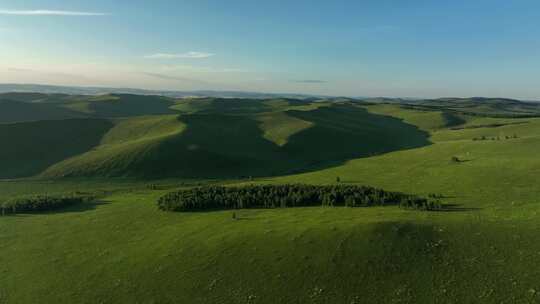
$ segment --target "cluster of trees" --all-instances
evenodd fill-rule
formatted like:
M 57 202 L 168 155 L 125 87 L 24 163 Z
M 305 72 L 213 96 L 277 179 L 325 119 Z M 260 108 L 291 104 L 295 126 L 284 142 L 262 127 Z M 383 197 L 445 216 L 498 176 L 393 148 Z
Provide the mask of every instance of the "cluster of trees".
M 359 207 L 394 205 L 404 204 L 405 206 L 422 204 L 416 197 L 396 192 L 390 192 L 375 188 L 363 186 L 345 185 L 325 185 L 321 186 L 297 184 L 289 184 L 285 185 L 252 185 L 241 187 L 224 187 L 216 186 L 200 187 L 168 193 L 158 200 L 158 208 L 165 211 L 191 211 L 222 210 L 252 208 L 279 208 L 313 206 L 336 206 Z
M 494 137 L 489 137 L 484 136 L 477 138 L 478 137 L 473 138 L 473 141 L 477 141 L 492 140 L 501 140 L 501 138 L 500 136 Z M 502 139 L 506 139 L 507 140 L 512 139 L 516 139 L 519 137 L 515 134 L 512 136 L 508 136 L 508 135 L 503 137 Z
M 413 196 L 409 196 L 402 199 L 400 202 L 399 206 L 404 209 L 412 210 L 431 211 L 439 211 L 443 210 L 443 206 L 439 200 L 435 199 L 435 197 L 430 197 L 429 199 L 418 197 Z
M 91 201 L 95 199 L 95 196 L 91 195 L 73 194 L 75 195 L 67 195 L 55 196 L 41 195 L 16 198 L 8 200 L 4 202 L 0 202 L 0 214 L 3 215 L 20 213 L 31 212 L 49 211 L 65 207 L 71 205 Z

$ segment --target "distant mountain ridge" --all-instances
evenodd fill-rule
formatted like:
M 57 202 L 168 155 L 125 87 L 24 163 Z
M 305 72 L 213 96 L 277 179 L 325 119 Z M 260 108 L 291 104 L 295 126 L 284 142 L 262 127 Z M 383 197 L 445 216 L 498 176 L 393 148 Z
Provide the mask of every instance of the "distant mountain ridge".
M 194 97 L 235 98 L 267 99 L 273 98 L 312 99 L 339 99 L 360 100 L 373 103 L 393 103 L 442 102 L 442 101 L 453 102 L 465 101 L 482 103 L 495 101 L 517 103 L 521 102 L 528 103 L 540 103 L 540 101 L 493 97 L 451 97 L 431 98 L 409 97 L 386 97 L 348 96 L 350 97 L 312 94 L 286 93 L 268 93 L 244 91 L 195 90 L 191 91 L 171 90 L 158 90 L 127 88 L 70 86 L 53 85 L 31 84 L 0 83 L 0 94 L 17 92 L 24 93 L 58 94 L 75 95 L 94 95 L 117 94 L 150 95 L 156 95 L 174 98 Z
M 35 84 L 0 84 L 0 93 L 10 93 L 14 92 L 31 93 L 56 94 L 79 95 L 93 95 L 116 94 L 151 95 L 157 95 L 176 98 L 189 97 L 209 97 L 232 98 L 255 98 L 259 99 L 268 98 L 295 98 L 299 99 L 318 98 L 324 98 L 330 96 L 304 94 L 284 93 L 266 93 L 238 91 L 223 91 L 205 90 L 187 91 L 165 90 L 152 90 L 128 88 L 91 87 L 65 86 L 45 85 Z

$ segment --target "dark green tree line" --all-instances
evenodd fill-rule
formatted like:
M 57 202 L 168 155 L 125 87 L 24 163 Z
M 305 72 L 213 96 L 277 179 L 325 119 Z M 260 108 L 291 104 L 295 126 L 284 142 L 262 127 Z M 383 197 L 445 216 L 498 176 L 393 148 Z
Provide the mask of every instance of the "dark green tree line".
M 35 212 L 48 211 L 58 209 L 79 203 L 88 202 L 96 199 L 96 197 L 92 195 L 63 195 L 59 196 L 37 195 L 36 196 L 22 197 L 8 200 L 4 202 L 0 202 L 0 215 L 14 214 L 19 213 Z
M 168 193 L 158 200 L 158 208 L 165 211 L 201 211 L 258 208 L 283 208 L 292 207 L 325 206 L 366 207 L 376 206 L 399 205 L 407 209 L 429 210 L 436 209 L 436 202 L 397 192 L 391 192 L 376 188 L 364 186 L 344 185 L 325 185 L 321 186 L 297 184 L 288 185 L 253 185 L 241 187 L 222 187 L 218 186 L 200 187 Z

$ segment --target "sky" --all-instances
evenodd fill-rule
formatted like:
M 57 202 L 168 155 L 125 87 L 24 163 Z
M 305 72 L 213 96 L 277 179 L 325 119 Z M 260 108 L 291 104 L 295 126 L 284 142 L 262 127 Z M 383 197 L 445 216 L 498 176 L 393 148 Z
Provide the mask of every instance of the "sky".
M 121 87 L 172 90 L 231 90 L 352 96 L 425 97 L 468 97 L 472 96 L 505 97 L 540 100 L 540 1 L 516 0 L 392 0 L 275 0 L 271 1 L 257 0 L 122 0 L 0 0 L 0 83 L 31 83 L 61 85 Z

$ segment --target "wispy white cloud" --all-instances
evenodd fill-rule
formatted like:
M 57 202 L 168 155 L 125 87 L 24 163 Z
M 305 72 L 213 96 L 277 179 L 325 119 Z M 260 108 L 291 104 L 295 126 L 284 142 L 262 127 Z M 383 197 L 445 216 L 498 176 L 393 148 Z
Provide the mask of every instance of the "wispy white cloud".
M 207 84 L 205 83 L 207 82 L 196 79 L 185 77 L 180 76 L 163 74 L 159 73 L 146 72 L 142 72 L 143 75 L 147 76 L 164 80 L 169 80 L 182 82 L 189 83 L 198 83 Z
M 94 12 L 69 11 L 61 10 L 10 10 L 0 9 L 0 15 L 8 15 L 31 16 L 105 16 L 109 15 L 108 13 Z
M 231 68 L 227 67 L 227 68 L 206 67 L 202 66 L 181 65 L 169 65 L 161 67 L 162 71 L 183 71 L 195 73 L 243 73 L 248 72 L 247 70 L 238 68 Z
M 172 53 L 158 53 L 144 56 L 145 58 L 152 59 L 201 59 L 208 58 L 216 55 L 212 53 L 200 52 L 191 51 L 193 52 L 181 53 L 174 54 Z

